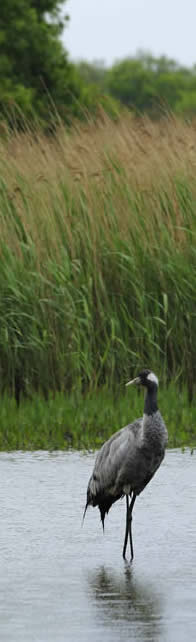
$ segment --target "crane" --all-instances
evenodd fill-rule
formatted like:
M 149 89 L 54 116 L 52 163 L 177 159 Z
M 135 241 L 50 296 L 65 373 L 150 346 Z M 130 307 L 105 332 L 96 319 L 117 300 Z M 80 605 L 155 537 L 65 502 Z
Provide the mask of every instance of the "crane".
M 123 551 L 123 557 L 126 561 L 126 553 L 128 538 L 130 543 L 131 562 L 134 556 L 132 534 L 132 513 L 136 498 L 144 489 L 154 475 L 163 460 L 168 437 L 167 429 L 157 405 L 158 378 L 150 369 L 144 369 L 132 380 L 125 385 L 145 386 L 146 391 L 143 417 L 139 418 L 113 434 L 111 438 L 104 443 L 97 455 L 94 468 L 87 487 L 87 497 L 83 520 L 89 505 L 99 507 L 103 529 L 105 516 L 111 508 L 112 504 L 124 496 L 126 497 L 126 524 Z

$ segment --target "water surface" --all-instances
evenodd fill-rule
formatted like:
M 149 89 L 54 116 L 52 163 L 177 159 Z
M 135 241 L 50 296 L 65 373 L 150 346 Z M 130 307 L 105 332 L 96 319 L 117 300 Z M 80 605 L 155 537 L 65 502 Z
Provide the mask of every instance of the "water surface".
M 133 532 L 135 559 L 131 567 L 121 558 L 125 523 L 125 500 L 121 500 L 114 505 L 105 521 L 105 533 L 103 537 L 98 509 L 88 508 L 83 528 L 81 522 L 85 500 L 86 486 L 95 458 L 94 454 L 85 455 L 75 452 L 60 452 L 53 454 L 47 452 L 0 454 L 1 485 L 0 493 L 0 639 L 4 642 L 101 642 L 136 642 L 195 642 L 196 620 L 196 454 L 174 450 L 167 452 L 164 462 L 154 478 L 136 501 L 133 517 Z

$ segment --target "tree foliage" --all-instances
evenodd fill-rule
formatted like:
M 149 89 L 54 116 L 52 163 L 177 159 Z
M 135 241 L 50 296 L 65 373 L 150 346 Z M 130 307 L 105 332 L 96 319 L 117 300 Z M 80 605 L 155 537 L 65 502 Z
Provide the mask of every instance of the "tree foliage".
M 17 125 L 24 122 L 24 118 L 37 119 L 47 128 L 49 123 L 60 117 L 67 122 L 74 115 L 83 115 L 90 111 L 93 114 L 97 112 L 97 106 L 101 104 L 113 118 L 119 113 L 119 105 L 123 105 L 138 114 L 146 112 L 156 117 L 164 110 L 171 109 L 174 113 L 196 114 L 196 66 L 186 68 L 166 56 L 156 57 L 147 52 L 139 52 L 136 56 L 124 59 L 107 68 L 103 61 L 71 63 L 60 39 L 62 32 L 68 21 L 68 16 L 61 13 L 67 0 L 3 0 L 0 5 L 0 118 L 8 118 Z
M 147 52 L 139 52 L 136 57 L 127 58 L 116 63 L 108 69 L 103 67 L 103 64 L 90 64 L 83 61 L 78 64 L 78 69 L 84 80 L 89 86 L 95 83 L 99 86 L 100 90 L 118 100 L 124 105 L 137 113 L 141 113 L 145 112 L 155 115 L 159 115 L 162 110 L 168 108 L 177 113 L 185 113 L 189 115 L 196 113 L 196 65 L 189 69 L 179 64 L 175 60 L 167 58 L 166 56 L 156 57 Z
M 67 20 L 67 16 L 63 19 L 60 11 L 62 0 L 21 0 L 4 0 L 0 5 L 0 74 L 1 78 L 0 93 L 1 110 L 8 111 L 16 105 L 28 116 L 32 116 L 35 111 L 43 119 L 48 117 L 49 111 L 53 111 L 52 103 L 64 117 L 69 110 L 74 112 L 80 95 L 81 83 L 74 66 L 68 60 L 67 53 L 64 49 L 59 37 Z

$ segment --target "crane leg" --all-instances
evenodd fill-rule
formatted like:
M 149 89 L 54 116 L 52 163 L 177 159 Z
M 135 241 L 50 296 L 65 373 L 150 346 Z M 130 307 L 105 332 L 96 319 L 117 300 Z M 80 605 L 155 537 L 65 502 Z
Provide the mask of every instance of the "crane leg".
M 128 537 L 129 536 L 130 545 L 131 557 L 131 562 L 133 559 L 134 555 L 133 551 L 132 530 L 132 512 L 136 497 L 135 493 L 133 493 L 130 504 L 129 506 L 129 498 L 127 494 L 126 497 L 126 525 L 124 542 L 123 551 L 123 558 L 126 559 L 126 552 Z
M 134 556 L 133 549 L 132 532 L 132 512 L 133 508 L 136 498 L 136 497 L 135 493 L 133 493 L 130 504 L 129 509 L 129 537 L 130 543 L 131 557 L 131 561 L 132 561 Z
M 126 497 L 126 523 L 125 534 L 123 550 L 123 558 L 126 559 L 126 551 L 128 538 L 129 530 L 128 516 L 129 514 L 129 498 L 127 494 Z

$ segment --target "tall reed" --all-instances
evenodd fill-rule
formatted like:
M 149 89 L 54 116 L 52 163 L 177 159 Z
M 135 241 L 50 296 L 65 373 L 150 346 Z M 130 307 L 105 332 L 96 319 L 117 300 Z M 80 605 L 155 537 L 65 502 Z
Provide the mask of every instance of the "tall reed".
M 8 135 L 0 143 L 0 349 L 1 389 L 20 395 L 21 391 L 31 395 L 33 390 L 41 390 L 47 398 L 49 392 L 94 389 L 103 384 L 113 387 L 144 364 L 159 372 L 166 385 L 171 379 L 187 386 L 190 401 L 193 396 L 196 377 L 196 216 L 196 126 L 166 117 L 159 123 L 152 123 L 148 119 L 136 120 L 126 113 L 115 123 L 102 112 L 98 123 L 75 124 L 70 132 L 60 126 L 55 138 L 46 138 L 39 131 Z

